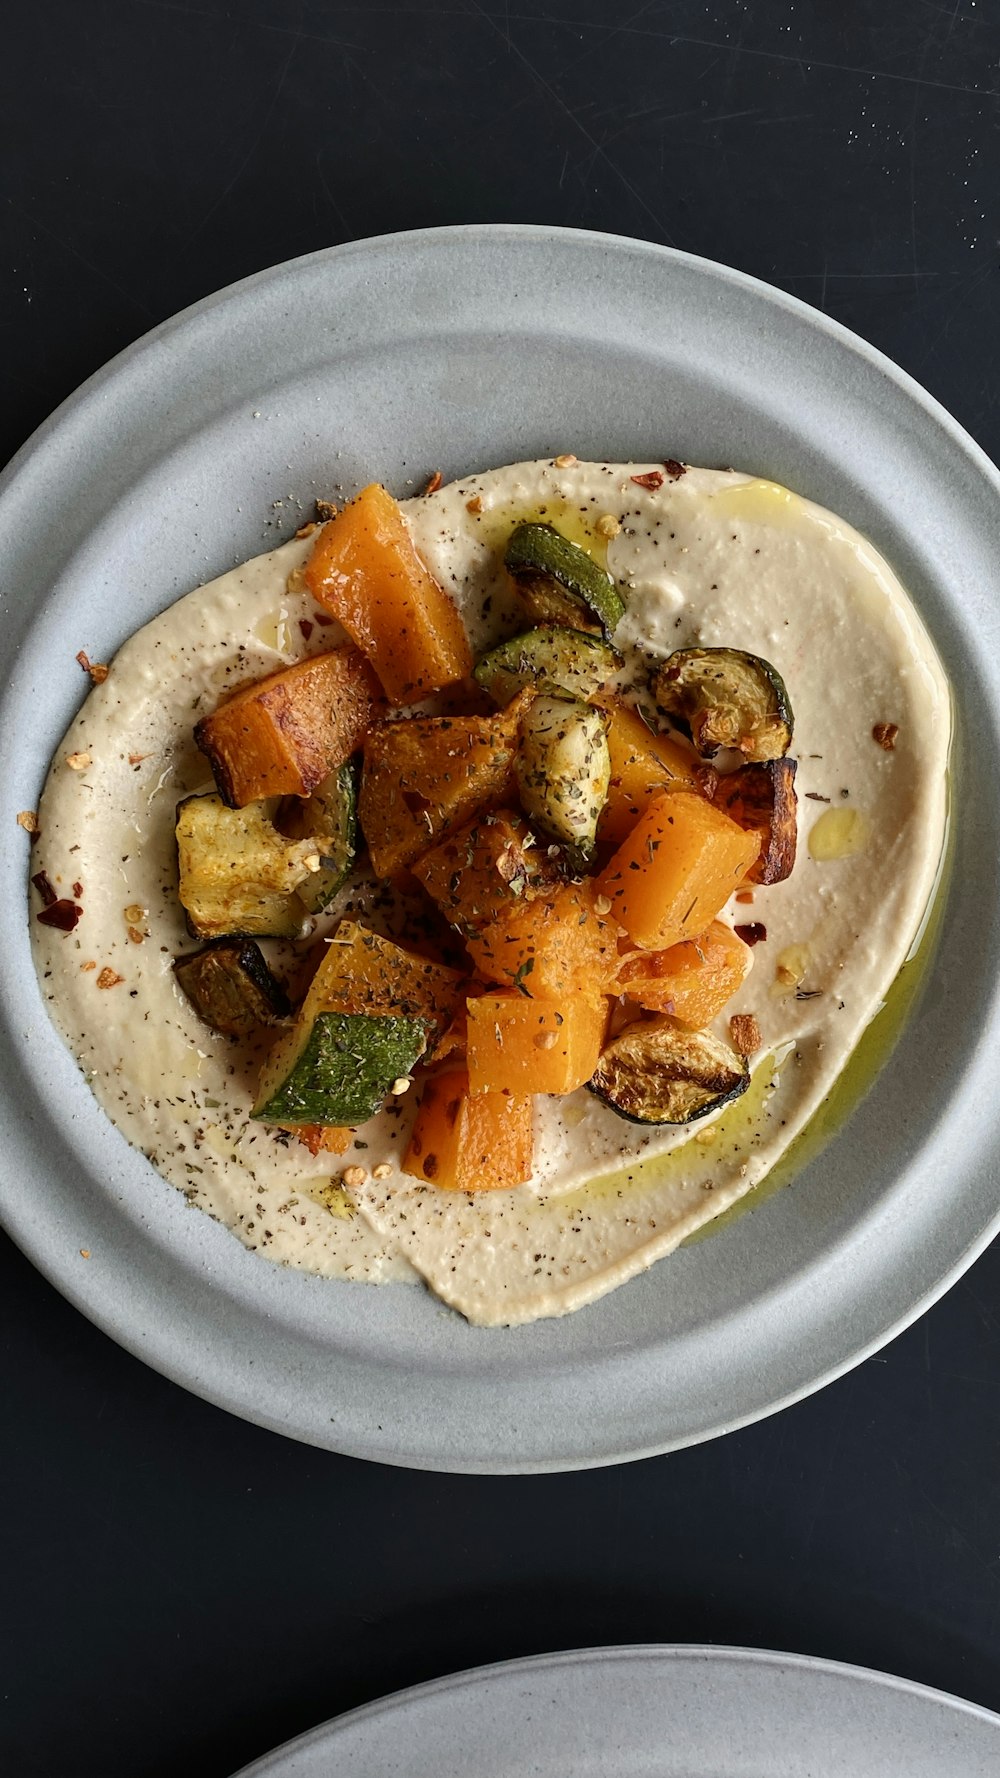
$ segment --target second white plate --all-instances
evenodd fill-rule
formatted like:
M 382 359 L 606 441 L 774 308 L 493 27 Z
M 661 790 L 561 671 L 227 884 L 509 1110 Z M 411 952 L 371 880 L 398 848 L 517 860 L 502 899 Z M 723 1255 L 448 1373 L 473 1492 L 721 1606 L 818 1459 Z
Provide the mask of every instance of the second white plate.
M 855 1667 L 763 1651 L 691 1646 L 639 1646 L 569 1652 L 479 1669 L 400 1693 L 325 1724 L 245 1769 L 238 1778 L 391 1778 L 441 1778 L 442 1774 L 475 1774 L 475 1778 L 640 1778 L 986 1778 L 1000 1770 L 1000 1718 L 973 1705 L 918 1685 Z

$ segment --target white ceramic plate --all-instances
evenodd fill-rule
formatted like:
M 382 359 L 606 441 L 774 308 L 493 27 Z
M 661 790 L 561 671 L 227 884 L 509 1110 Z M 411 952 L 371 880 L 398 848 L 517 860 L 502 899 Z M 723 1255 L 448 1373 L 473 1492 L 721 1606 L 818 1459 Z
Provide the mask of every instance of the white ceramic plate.
M 998 1218 L 995 1105 L 997 952 L 995 862 L 1000 850 L 1000 605 L 996 591 L 1000 479 L 946 413 L 887 361 L 816 312 L 735 272 L 639 242 L 534 228 L 476 227 L 411 234 L 331 250 L 261 274 L 159 328 L 90 381 L 24 448 L 0 487 L 0 578 L 13 671 L 1 709 L 0 991 L 3 1218 L 14 1239 L 73 1302 L 123 1344 L 180 1382 L 241 1415 L 319 1445 L 405 1465 L 485 1471 L 576 1467 L 643 1455 L 713 1436 L 807 1393 L 874 1350 L 939 1295 L 993 1234 Z M 381 476 L 400 492 L 438 466 L 446 474 L 569 449 L 580 455 L 732 464 L 777 478 L 843 514 L 884 550 L 921 606 L 958 689 L 961 768 L 956 787 L 956 863 L 943 940 L 920 1013 L 868 1101 L 791 1191 L 575 1316 L 510 1332 L 473 1330 L 419 1289 L 348 1286 L 274 1268 L 186 1204 L 110 1127 L 45 1017 L 28 953 L 25 851 L 14 814 L 35 806 L 51 753 L 85 690 L 75 652 L 108 659 L 125 636 L 184 590 L 287 535 L 315 493 Z
M 441 1778 L 441 1774 L 474 1774 L 479 1778 L 708 1778 L 994 1778 L 1000 1767 L 1000 1717 L 945 1694 L 859 1668 L 804 1657 L 728 1648 L 649 1646 L 569 1652 L 479 1669 L 400 1693 L 327 1723 L 246 1768 L 238 1778 L 391 1778 Z

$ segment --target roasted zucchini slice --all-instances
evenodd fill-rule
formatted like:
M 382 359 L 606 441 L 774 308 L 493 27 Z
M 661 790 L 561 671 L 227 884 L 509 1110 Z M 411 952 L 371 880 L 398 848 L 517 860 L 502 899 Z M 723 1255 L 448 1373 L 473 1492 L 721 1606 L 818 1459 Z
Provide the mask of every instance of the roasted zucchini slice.
M 232 935 L 269 936 L 291 939 L 300 936 L 307 910 L 294 890 L 312 873 L 310 862 L 317 856 L 313 840 L 292 841 L 278 833 L 270 818 L 271 802 L 252 803 L 239 810 L 229 809 L 218 794 L 189 797 L 178 805 L 176 827 L 179 875 L 179 898 L 186 911 L 190 928 L 195 937 L 210 938 Z
M 731 648 L 692 648 L 677 651 L 663 663 L 652 684 L 658 712 L 686 726 L 699 753 L 710 758 L 721 748 L 738 750 L 752 763 L 781 758 L 791 745 L 794 718 L 785 684 L 775 668 L 764 658 Z
M 427 1026 L 422 1020 L 401 1017 L 323 1011 L 313 1019 L 301 1019 L 278 1041 L 265 1063 L 252 1116 L 259 1121 L 297 1127 L 303 1125 L 358 1126 L 376 1114 L 398 1077 L 406 1077 L 427 1046 Z
M 597 824 L 608 795 L 611 765 L 604 714 L 593 706 L 568 698 L 541 696 L 535 699 L 523 718 L 515 767 L 522 809 L 534 827 L 562 845 L 572 869 L 584 868 L 593 856 Z
M 309 913 L 318 913 L 327 907 L 350 873 L 357 850 L 357 805 L 360 759 L 356 756 L 331 773 L 308 799 L 288 798 L 282 804 L 275 822 L 283 834 L 294 839 L 312 840 L 320 867 L 307 875 L 296 892 Z
M 626 1120 L 641 1124 L 686 1124 L 714 1111 L 740 1096 L 750 1083 L 748 1061 L 710 1031 L 684 1031 L 667 1015 L 630 1025 L 605 1048 L 589 1089 Z
M 226 938 L 215 941 L 201 950 L 175 957 L 173 968 L 177 982 L 205 1024 L 222 1035 L 238 1037 L 251 1036 L 260 1026 L 277 1024 L 290 1016 L 291 1007 L 284 989 L 269 969 L 257 944 L 252 939 Z
M 524 687 L 533 687 L 541 693 L 557 696 L 560 692 L 587 702 L 610 687 L 622 665 L 622 657 L 603 640 L 580 630 L 557 626 L 535 628 L 509 639 L 482 656 L 474 671 L 475 680 L 499 706 L 507 706 Z
M 581 629 L 599 628 L 609 639 L 625 614 L 625 605 L 609 573 L 584 551 L 547 523 L 527 522 L 514 527 L 505 550 L 505 566 L 515 582 L 525 608 L 537 622 L 571 625 Z
M 761 852 L 747 876 L 747 881 L 763 885 L 774 884 L 789 877 L 795 864 L 797 841 L 797 799 L 794 781 L 798 763 L 794 759 L 785 758 L 743 766 L 720 779 L 713 798 L 715 804 L 746 830 L 758 833 L 761 838 Z

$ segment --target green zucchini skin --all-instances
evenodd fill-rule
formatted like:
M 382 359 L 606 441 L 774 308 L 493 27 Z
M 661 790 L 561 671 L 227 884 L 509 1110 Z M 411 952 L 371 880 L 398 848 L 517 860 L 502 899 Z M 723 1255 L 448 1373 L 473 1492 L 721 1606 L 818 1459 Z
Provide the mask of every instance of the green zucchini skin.
M 710 759 L 721 748 L 738 749 L 750 763 L 759 763 L 783 757 L 791 745 L 794 723 L 793 711 L 785 683 L 775 667 L 764 658 L 736 649 L 716 647 L 678 650 L 663 663 L 652 683 L 658 712 L 686 726 L 699 753 Z
M 287 1125 L 361 1125 L 378 1112 L 397 1077 L 406 1077 L 426 1048 L 425 1022 L 393 1016 L 320 1012 L 309 1026 L 298 1025 L 279 1041 L 265 1065 L 260 1091 L 251 1115 L 257 1121 Z
M 515 527 L 505 549 L 505 564 L 530 614 L 538 621 L 587 627 L 594 621 L 609 639 L 625 615 L 625 605 L 609 573 L 550 524 L 527 521 Z
M 605 1048 L 588 1088 L 626 1121 L 643 1125 L 684 1125 L 716 1111 L 740 1097 L 751 1082 L 748 1061 L 709 1031 L 682 1031 L 667 1014 L 629 1026 Z
M 249 1037 L 263 1025 L 275 1025 L 290 1017 L 291 1006 L 283 987 L 270 970 L 257 944 L 250 938 L 224 938 L 213 942 L 197 952 L 184 954 L 174 958 L 173 969 L 178 984 L 204 1023 L 223 1036 Z
M 571 869 L 582 871 L 593 858 L 598 820 L 608 797 L 612 764 L 606 734 L 606 719 L 600 710 L 578 700 L 562 697 L 538 696 L 522 722 L 515 768 L 522 808 L 532 826 L 562 846 Z
M 507 706 L 524 687 L 534 687 L 540 694 L 569 696 L 588 702 L 611 687 L 623 664 L 622 657 L 605 641 L 579 629 L 550 625 L 525 631 L 483 654 L 474 671 L 475 680 L 499 706 Z

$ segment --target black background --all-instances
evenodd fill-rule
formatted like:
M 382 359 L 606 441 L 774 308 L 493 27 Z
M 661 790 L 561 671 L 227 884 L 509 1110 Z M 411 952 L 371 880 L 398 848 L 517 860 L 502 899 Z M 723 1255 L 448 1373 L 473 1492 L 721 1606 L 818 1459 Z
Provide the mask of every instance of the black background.
M 640 235 L 725 261 L 786 288 L 855 328 L 925 382 L 994 457 L 999 457 L 1000 6 L 993 0 L 721 0 L 549 0 L 340 5 L 330 0 L 25 0 L 3 8 L 0 65 L 2 256 L 0 450 L 8 456 L 59 400 L 109 356 L 176 309 L 257 268 L 329 243 L 411 226 L 490 219 L 568 224 Z M 314 1452 L 234 1420 L 163 1381 L 82 1321 L 7 1243 L 0 1250 L 3 1462 L 0 1507 L 0 1769 L 13 1775 L 222 1775 L 313 1722 L 395 1688 L 478 1662 L 569 1646 L 650 1639 L 748 1643 L 832 1656 L 899 1672 L 1000 1708 L 1000 1252 L 989 1251 L 942 1303 L 886 1351 L 814 1399 L 721 1443 L 634 1466 L 560 1477 L 481 1479 L 408 1474 Z

